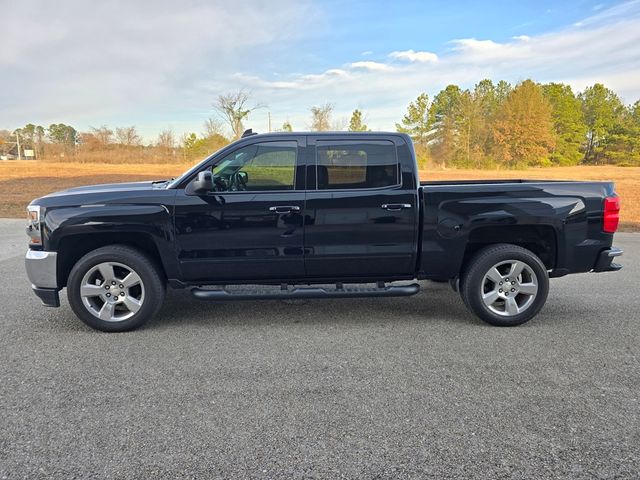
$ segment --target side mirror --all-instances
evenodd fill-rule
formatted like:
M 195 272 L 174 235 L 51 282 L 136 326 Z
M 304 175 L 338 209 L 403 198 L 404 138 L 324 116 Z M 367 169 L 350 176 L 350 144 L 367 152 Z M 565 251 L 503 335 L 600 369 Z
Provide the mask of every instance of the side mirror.
M 185 193 L 188 195 L 204 195 L 208 193 L 213 191 L 213 184 L 212 175 L 211 171 L 203 171 L 198 173 L 197 177 L 193 180 L 187 185 Z

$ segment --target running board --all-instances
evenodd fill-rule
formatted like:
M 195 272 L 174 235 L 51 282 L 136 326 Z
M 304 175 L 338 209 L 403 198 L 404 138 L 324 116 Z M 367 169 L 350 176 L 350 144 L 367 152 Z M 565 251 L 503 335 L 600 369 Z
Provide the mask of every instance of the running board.
M 288 299 L 310 299 L 333 298 L 380 297 L 395 297 L 416 295 L 420 290 L 420 286 L 416 283 L 398 286 L 379 286 L 375 288 L 346 288 L 338 283 L 335 288 L 330 289 L 317 287 L 298 287 L 290 289 L 283 285 L 280 290 L 270 289 L 245 289 L 237 290 L 193 288 L 191 292 L 194 297 L 201 300 L 220 301 L 249 300 Z

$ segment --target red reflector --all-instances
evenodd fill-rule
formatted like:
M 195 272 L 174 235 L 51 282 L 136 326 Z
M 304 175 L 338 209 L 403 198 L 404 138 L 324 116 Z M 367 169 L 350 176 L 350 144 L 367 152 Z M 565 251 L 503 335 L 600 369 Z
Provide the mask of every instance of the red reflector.
M 604 200 L 604 208 L 603 227 L 603 231 L 609 233 L 613 233 L 617 230 L 619 222 L 620 200 L 616 195 L 612 197 L 606 197 Z

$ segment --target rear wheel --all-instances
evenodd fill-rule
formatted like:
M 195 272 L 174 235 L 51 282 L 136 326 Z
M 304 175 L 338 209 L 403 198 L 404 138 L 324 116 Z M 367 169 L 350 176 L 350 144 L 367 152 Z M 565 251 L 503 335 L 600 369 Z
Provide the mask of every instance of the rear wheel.
M 139 327 L 158 312 L 165 297 L 165 283 L 155 264 L 143 253 L 131 247 L 120 245 L 114 245 L 100 248 L 85 255 L 75 264 L 70 274 L 67 287 L 67 293 L 71 307 L 79 318 L 85 323 L 95 329 L 111 332 L 128 331 Z
M 507 244 L 499 244 L 482 249 L 472 258 L 462 276 L 460 292 L 467 307 L 480 318 L 490 324 L 498 326 L 515 326 L 526 322 L 535 316 L 546 302 L 549 286 L 548 276 L 546 268 L 539 258 L 532 252 L 519 246 Z

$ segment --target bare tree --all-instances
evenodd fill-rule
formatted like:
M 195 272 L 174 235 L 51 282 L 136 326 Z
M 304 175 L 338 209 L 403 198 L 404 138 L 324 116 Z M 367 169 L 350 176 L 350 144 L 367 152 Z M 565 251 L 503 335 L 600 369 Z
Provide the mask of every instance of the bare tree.
M 113 137 L 113 130 L 109 129 L 105 124 L 97 128 L 95 127 L 91 127 L 92 133 L 96 141 L 100 144 L 104 146 L 108 145 L 112 143 Z
M 222 122 L 213 118 L 208 118 L 204 123 L 204 128 L 203 137 L 208 138 L 217 135 L 223 136 L 223 127 Z
M 157 146 L 168 150 L 175 148 L 176 143 L 175 134 L 171 128 L 167 128 L 159 133 L 158 138 L 156 142 Z
M 316 106 L 312 106 L 310 109 L 312 116 L 311 122 L 310 129 L 314 131 L 327 131 L 331 129 L 331 118 L 334 106 L 330 103 L 325 103 L 324 105 Z
M 250 94 L 242 89 L 237 92 L 219 95 L 213 107 L 229 126 L 231 129 L 234 139 L 239 139 L 244 131 L 244 122 L 248 117 L 252 111 L 263 107 L 263 105 L 256 105 L 250 108 L 248 105 L 250 98 Z
M 9 152 L 13 148 L 14 144 L 12 140 L 12 133 L 8 130 L 0 129 L 0 154 L 5 154 Z
M 135 126 L 128 127 L 116 128 L 116 132 L 115 134 L 118 144 L 129 147 L 132 146 L 139 146 L 141 143 L 141 138 L 137 132 Z
M 349 120 L 345 117 L 341 117 L 341 118 L 333 120 L 331 123 L 331 130 L 336 131 L 342 131 L 346 129 L 349 123 Z

